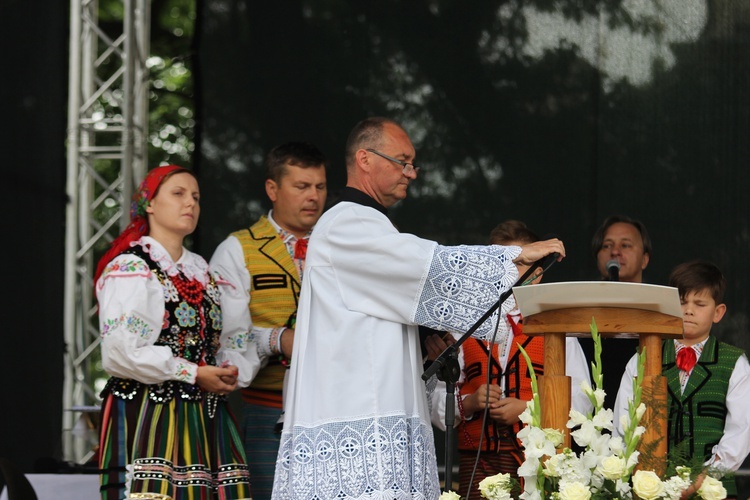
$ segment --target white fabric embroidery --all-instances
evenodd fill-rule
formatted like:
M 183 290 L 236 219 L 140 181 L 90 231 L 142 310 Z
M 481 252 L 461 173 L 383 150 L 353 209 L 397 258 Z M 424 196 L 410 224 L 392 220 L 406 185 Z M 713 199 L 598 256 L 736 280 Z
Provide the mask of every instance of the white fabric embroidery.
M 483 305 L 500 299 L 499 283 L 501 289 L 510 289 L 515 282 L 515 276 L 507 271 L 509 255 L 504 253 L 491 252 L 492 247 L 469 246 L 463 245 L 454 247 L 437 246 L 415 317 L 415 322 L 441 331 L 450 329 L 446 325 L 465 324 L 472 324 L 486 313 Z M 496 310 L 471 336 L 490 341 L 497 323 L 498 314 Z M 514 301 L 510 299 L 502 303 L 501 311 L 503 317 L 515 307 Z M 507 329 L 504 320 L 499 328 Z
M 435 467 L 427 467 L 424 460 L 434 460 L 435 453 L 432 431 L 416 417 L 388 416 L 345 422 L 330 422 L 311 428 L 295 426 L 292 432 L 282 437 L 275 481 L 278 485 L 289 485 L 294 491 L 274 488 L 276 496 L 281 499 L 381 498 L 386 499 L 416 499 L 437 498 L 432 494 L 439 491 L 440 487 Z

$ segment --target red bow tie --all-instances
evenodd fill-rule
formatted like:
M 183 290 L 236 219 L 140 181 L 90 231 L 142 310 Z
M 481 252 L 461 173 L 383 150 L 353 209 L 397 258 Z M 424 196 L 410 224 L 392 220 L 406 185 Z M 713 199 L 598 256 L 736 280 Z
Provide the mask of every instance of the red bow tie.
M 688 373 L 692 370 L 695 365 L 697 361 L 697 357 L 695 351 L 692 347 L 686 346 L 681 349 L 677 354 L 676 363 L 679 369 L 684 371 Z
M 515 322 L 511 314 L 507 314 L 507 318 L 513 332 L 514 336 L 523 334 L 522 324 L 521 323 L 522 320 L 519 316 L 519 321 Z
M 308 239 L 298 239 L 295 244 L 294 251 L 294 258 L 305 260 L 306 256 L 308 244 Z

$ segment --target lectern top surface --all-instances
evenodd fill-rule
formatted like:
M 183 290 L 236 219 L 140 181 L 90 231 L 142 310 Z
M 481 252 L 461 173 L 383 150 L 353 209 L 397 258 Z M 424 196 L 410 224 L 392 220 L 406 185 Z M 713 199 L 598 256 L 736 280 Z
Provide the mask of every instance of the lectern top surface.
M 514 287 L 513 292 L 521 314 L 525 317 L 545 311 L 581 307 L 614 307 L 652 311 L 681 318 L 682 312 L 677 288 L 650 284 L 602 281 L 582 281 L 578 282 L 569 282 L 547 283 Z

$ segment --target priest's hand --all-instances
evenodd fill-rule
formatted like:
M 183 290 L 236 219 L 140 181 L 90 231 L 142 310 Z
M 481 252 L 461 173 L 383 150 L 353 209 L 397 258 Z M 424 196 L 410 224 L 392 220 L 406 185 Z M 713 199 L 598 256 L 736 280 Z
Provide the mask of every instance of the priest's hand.
M 565 249 L 562 241 L 556 238 L 540 241 L 521 246 L 521 253 L 512 261 L 517 264 L 530 265 L 547 256 L 548 255 L 555 253 L 559 254 L 557 261 L 561 261 L 565 255 Z
M 435 361 L 448 347 L 448 346 L 456 343 L 456 339 L 450 333 L 446 333 L 441 336 L 440 334 L 432 334 L 425 338 L 424 342 L 426 353 L 426 359 L 430 361 Z

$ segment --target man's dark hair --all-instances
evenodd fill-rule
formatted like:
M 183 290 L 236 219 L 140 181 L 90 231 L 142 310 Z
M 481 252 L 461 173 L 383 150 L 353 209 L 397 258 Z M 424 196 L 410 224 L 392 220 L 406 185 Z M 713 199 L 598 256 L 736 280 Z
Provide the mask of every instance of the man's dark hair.
M 532 243 L 538 241 L 539 237 L 522 222 L 517 220 L 508 220 L 499 224 L 491 231 L 489 240 L 491 244 L 507 245 L 512 242 L 516 242 L 526 244 Z
M 289 142 L 277 146 L 268 152 L 265 159 L 266 179 L 270 179 L 274 181 L 278 184 L 283 176 L 286 172 L 286 166 L 289 165 L 304 168 L 311 168 L 325 167 L 327 162 L 325 155 L 315 146 L 306 142 Z

